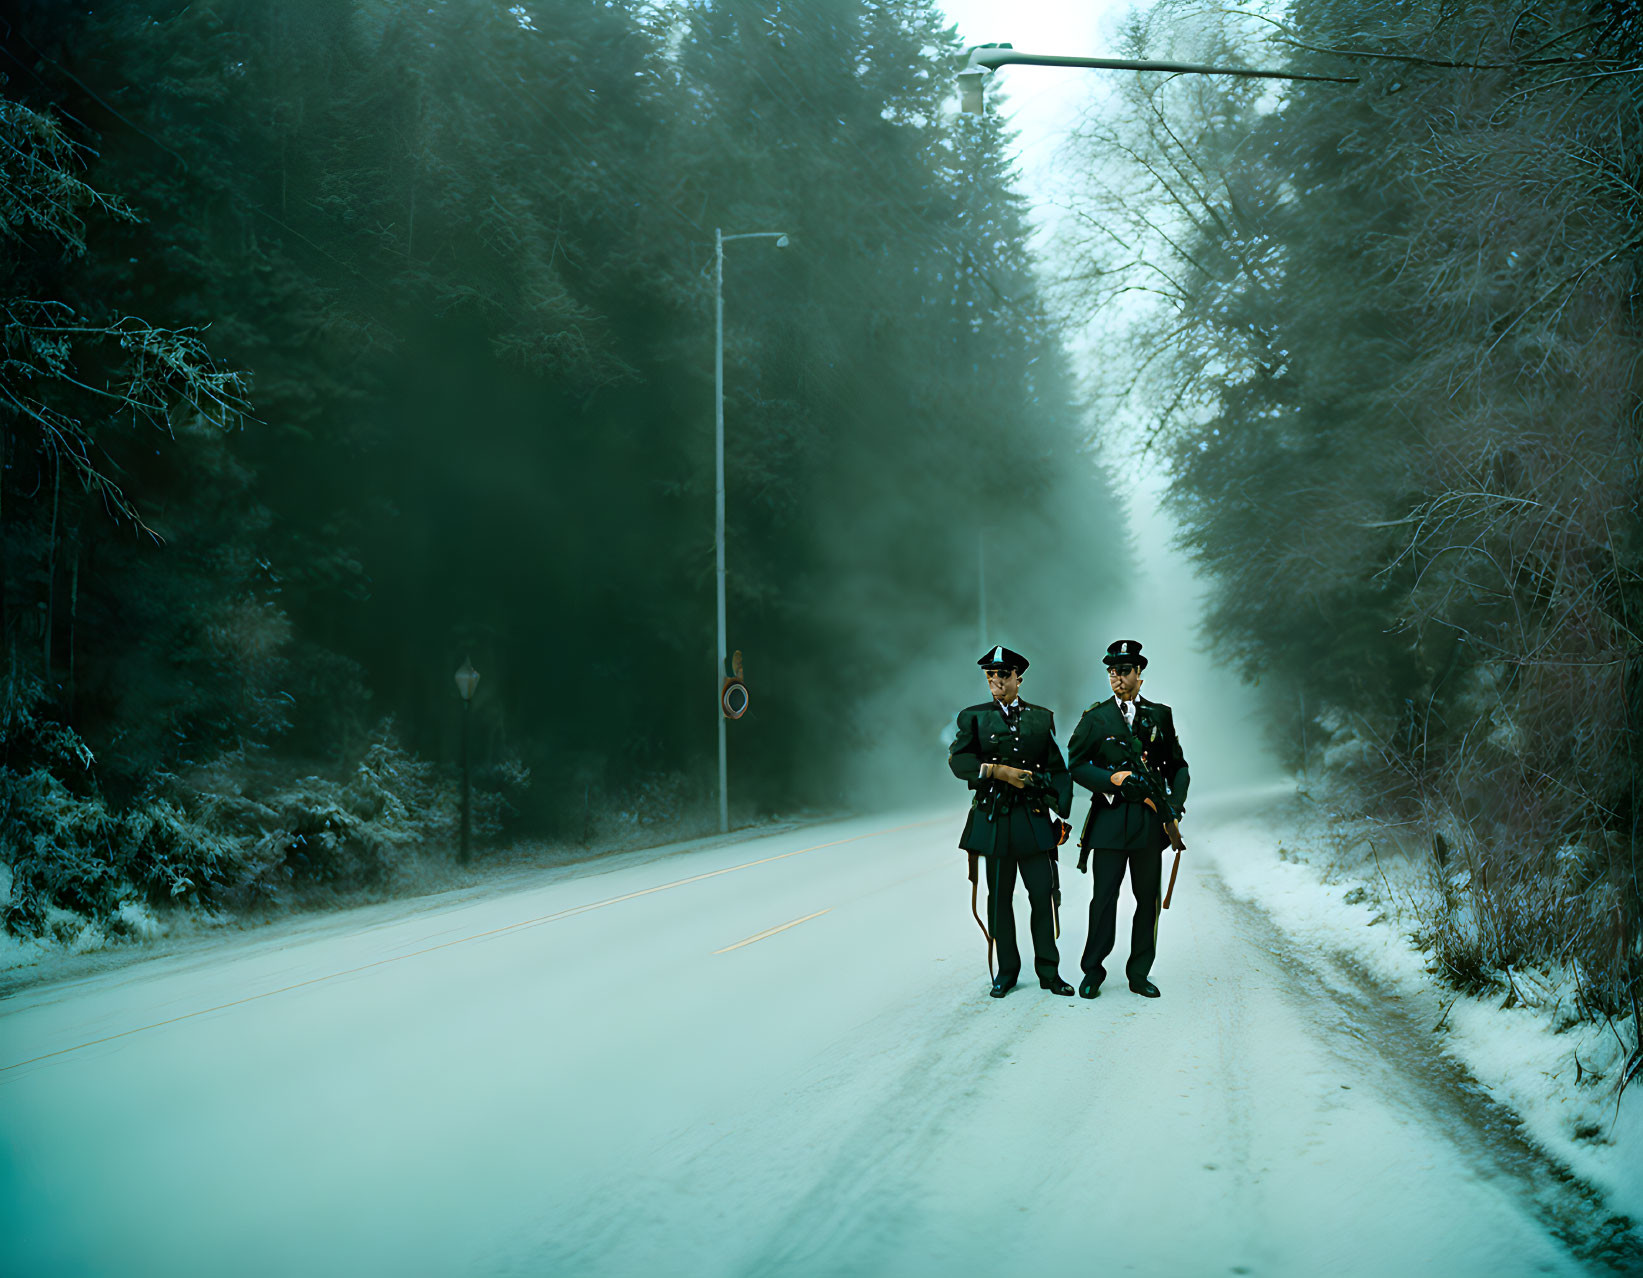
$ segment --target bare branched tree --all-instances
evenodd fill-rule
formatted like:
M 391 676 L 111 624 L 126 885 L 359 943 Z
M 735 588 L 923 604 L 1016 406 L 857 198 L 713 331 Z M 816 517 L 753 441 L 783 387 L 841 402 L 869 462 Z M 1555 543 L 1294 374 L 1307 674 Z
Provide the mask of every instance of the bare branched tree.
M 1253 678 L 1276 674 L 1295 687 L 1295 717 L 1278 728 L 1319 741 L 1372 809 L 1419 819 L 1457 853 L 1438 868 L 1454 908 L 1433 938 L 1453 970 L 1487 974 L 1526 961 L 1578 963 L 1603 1007 L 1625 1009 L 1643 970 L 1637 828 L 1639 715 L 1638 332 L 1643 30 L 1626 5 L 1435 3 L 1387 7 L 1348 0 L 1302 0 L 1282 23 L 1166 0 L 1130 23 L 1135 53 L 1208 56 L 1250 47 L 1308 70 L 1356 62 L 1365 82 L 1353 90 L 1302 84 L 1281 90 L 1151 77 L 1130 85 L 1121 115 L 1085 125 L 1089 182 L 1080 199 L 1073 301 L 1099 314 L 1154 299 L 1137 321 L 1132 377 L 1111 389 L 1116 411 L 1141 417 L 1170 461 L 1187 543 L 1214 574 L 1211 632 Z

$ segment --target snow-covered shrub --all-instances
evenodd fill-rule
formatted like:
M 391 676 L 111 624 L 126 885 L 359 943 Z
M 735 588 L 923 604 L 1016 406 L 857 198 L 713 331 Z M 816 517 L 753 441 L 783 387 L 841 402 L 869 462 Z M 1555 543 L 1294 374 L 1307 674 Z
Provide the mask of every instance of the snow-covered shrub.
M 76 933 L 67 946 L 72 953 L 79 954 L 101 950 L 106 947 L 108 939 L 102 927 L 95 922 L 87 921 Z
M 12 885 L 4 921 L 7 930 L 26 935 L 38 935 L 46 928 L 49 909 L 64 909 L 89 914 L 111 907 L 119 887 L 112 859 L 117 822 L 98 794 L 78 795 L 43 766 L 20 774 L 0 769 L 0 783 L 5 789 L 4 857 L 11 867 Z
M 1342 774 L 1364 770 L 1370 767 L 1379 755 L 1340 709 L 1331 707 L 1318 715 L 1314 722 L 1315 729 L 1320 734 L 1322 743 L 1321 760 L 1325 774 Z
M 41 691 L 12 677 L 3 723 L 11 764 L 0 768 L 0 872 L 0 921 L 12 935 L 45 938 L 78 951 L 100 948 L 112 938 L 148 939 L 166 929 L 159 911 L 186 905 L 212 915 L 319 894 L 331 899 L 354 892 L 378 893 L 393 886 L 422 845 L 449 843 L 456 816 L 454 787 L 401 747 L 388 720 L 369 739 L 358 762 L 342 774 L 293 776 L 253 753 L 234 752 L 182 776 L 157 775 L 149 791 L 116 808 L 97 787 L 91 754 L 71 730 L 35 714 Z
M 619 790 L 594 788 L 588 793 L 590 834 L 593 842 L 617 845 L 632 841 L 660 829 L 671 829 L 676 837 L 687 837 L 696 831 L 696 823 L 686 818 L 695 811 L 690 779 L 680 771 L 634 776 Z
M 476 839 L 494 840 L 509 832 L 520 813 L 522 802 L 531 784 L 531 769 L 516 756 L 475 769 L 473 775 L 472 808 L 473 833 Z
M 231 903 L 249 867 L 252 849 L 250 840 L 235 831 L 223 829 L 167 798 L 153 798 L 121 815 L 121 868 L 126 879 L 140 889 L 145 899 L 154 904 L 194 899 L 213 909 Z
M 8 675 L 0 721 L 7 747 L 7 764 L 0 767 L 0 852 L 8 882 L 3 906 L 5 930 L 25 936 L 52 935 L 86 949 L 95 939 L 82 929 L 117 912 L 127 900 L 158 902 L 215 898 L 246 857 L 245 843 L 210 827 L 161 797 L 145 796 L 120 809 L 110 805 L 96 783 L 93 755 L 72 729 L 42 713 L 44 689 L 13 668 Z M 65 936 L 64 911 L 75 917 L 74 936 Z
M 454 785 L 439 779 L 433 766 L 408 753 L 397 740 L 391 720 L 385 720 L 370 738 L 358 763 L 343 777 L 308 775 L 289 782 L 261 802 L 258 822 L 259 889 L 280 900 L 286 888 L 303 895 L 334 895 L 351 891 L 382 892 L 399 882 L 418 848 L 450 840 L 457 812 Z
M 1513 971 L 1524 969 L 1555 970 L 1573 962 L 1588 975 L 1589 986 L 1582 997 L 1591 1009 L 1613 1011 L 1625 1006 L 1613 974 L 1626 963 L 1620 933 L 1620 889 L 1609 872 L 1613 856 L 1587 842 L 1568 843 L 1554 852 L 1518 847 L 1465 823 L 1457 814 L 1435 810 L 1427 816 L 1432 852 L 1427 869 L 1430 888 L 1413 899 L 1419 922 L 1415 938 L 1433 955 L 1434 967 L 1459 988 L 1472 992 L 1492 987 L 1513 987 Z M 1513 989 L 1513 998 L 1527 999 L 1520 989 Z
M 117 935 L 141 941 L 152 940 L 164 935 L 168 928 L 150 906 L 137 901 L 129 900 L 122 903 L 107 922 L 108 929 Z
M 116 813 L 99 793 L 77 794 L 44 767 L 20 775 L 0 772 L 0 785 L 5 785 L 8 816 L 3 855 L 7 858 L 10 887 L 4 907 L 5 929 L 25 936 L 60 931 L 52 922 L 52 910 L 68 910 L 83 918 L 100 919 L 116 914 L 129 902 L 200 902 L 213 909 L 227 902 L 229 885 L 243 877 L 250 849 L 246 840 L 207 826 L 164 799 L 151 799 Z

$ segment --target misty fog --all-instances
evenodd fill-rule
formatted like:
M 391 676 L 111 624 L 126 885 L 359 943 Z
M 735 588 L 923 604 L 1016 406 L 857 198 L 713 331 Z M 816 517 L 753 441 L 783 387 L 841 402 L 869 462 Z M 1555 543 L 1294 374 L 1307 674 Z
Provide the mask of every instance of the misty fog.
M 1315 0 L 1230 6 L 1187 0 L 210 0 L 20 1 L 0 28 L 0 645 L 0 1267 L 31 1274 L 360 1273 L 1000 1274 L 1081 1267 L 1158 1274 L 1632 1272 L 1641 1261 L 1643 894 L 1637 851 L 1643 690 L 1638 425 L 1643 19 L 1627 0 Z M 962 709 L 991 697 L 977 658 L 1001 644 L 1030 659 L 1021 695 L 1055 712 L 1058 747 L 1110 692 L 1103 656 L 1117 639 L 1145 646 L 1144 698 L 1170 706 L 1192 781 L 1177 902 L 1166 915 L 1144 885 L 1181 790 L 1086 751 L 1073 822 L 1108 799 L 1143 841 L 1042 842 L 963 855 L 959 831 L 1005 788 L 1003 756 L 948 756 Z M 1029 968 L 1008 973 L 992 892 L 1038 918 Z M 744 666 L 747 714 L 723 712 L 730 653 Z

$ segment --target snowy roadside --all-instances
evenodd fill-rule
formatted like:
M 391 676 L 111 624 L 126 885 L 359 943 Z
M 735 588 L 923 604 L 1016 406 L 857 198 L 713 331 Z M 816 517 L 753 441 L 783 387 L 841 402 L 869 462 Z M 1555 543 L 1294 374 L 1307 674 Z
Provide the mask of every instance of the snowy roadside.
M 1579 992 L 1573 972 L 1514 971 L 1512 982 L 1478 996 L 1458 993 L 1428 968 L 1429 958 L 1411 939 L 1418 923 L 1414 906 L 1424 888 L 1419 869 L 1382 850 L 1378 860 L 1356 826 L 1332 824 L 1307 801 L 1290 796 L 1253 815 L 1217 823 L 1206 853 L 1232 896 L 1264 911 L 1304 952 L 1353 964 L 1389 991 L 1431 1006 L 1432 1046 L 1458 1062 L 1498 1103 L 1520 1118 L 1523 1137 L 1605 1198 L 1613 1211 L 1643 1221 L 1643 1082 L 1628 1088 L 1617 1115 L 1616 1084 L 1629 1047 L 1630 1027 L 1579 1019 L 1573 1011 Z
M 468 868 L 458 866 L 438 849 L 390 891 L 355 894 L 327 902 L 297 902 L 282 908 L 236 915 L 186 907 L 157 911 L 144 903 L 128 902 L 114 915 L 99 920 L 56 907 L 48 909 L 44 936 L 20 937 L 0 929 L 0 999 L 32 985 L 83 977 L 146 960 L 222 945 L 281 942 L 327 930 L 360 930 L 402 917 L 472 899 L 529 888 L 559 877 L 578 877 L 720 844 L 738 843 L 843 819 L 845 814 L 802 810 L 787 815 L 769 816 L 724 835 L 689 832 L 666 842 L 650 842 L 660 831 L 588 846 L 523 842 L 483 851 Z M 0 910 L 9 900 L 12 868 L 0 862 Z

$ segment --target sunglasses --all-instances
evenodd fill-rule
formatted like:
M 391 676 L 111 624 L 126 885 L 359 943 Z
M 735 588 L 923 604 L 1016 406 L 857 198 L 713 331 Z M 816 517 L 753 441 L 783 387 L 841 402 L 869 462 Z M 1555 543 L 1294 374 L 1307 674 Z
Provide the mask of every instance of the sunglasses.
M 1109 668 L 1109 673 L 1113 676 L 1126 677 L 1135 672 L 1136 667 L 1129 665 L 1116 665 Z

